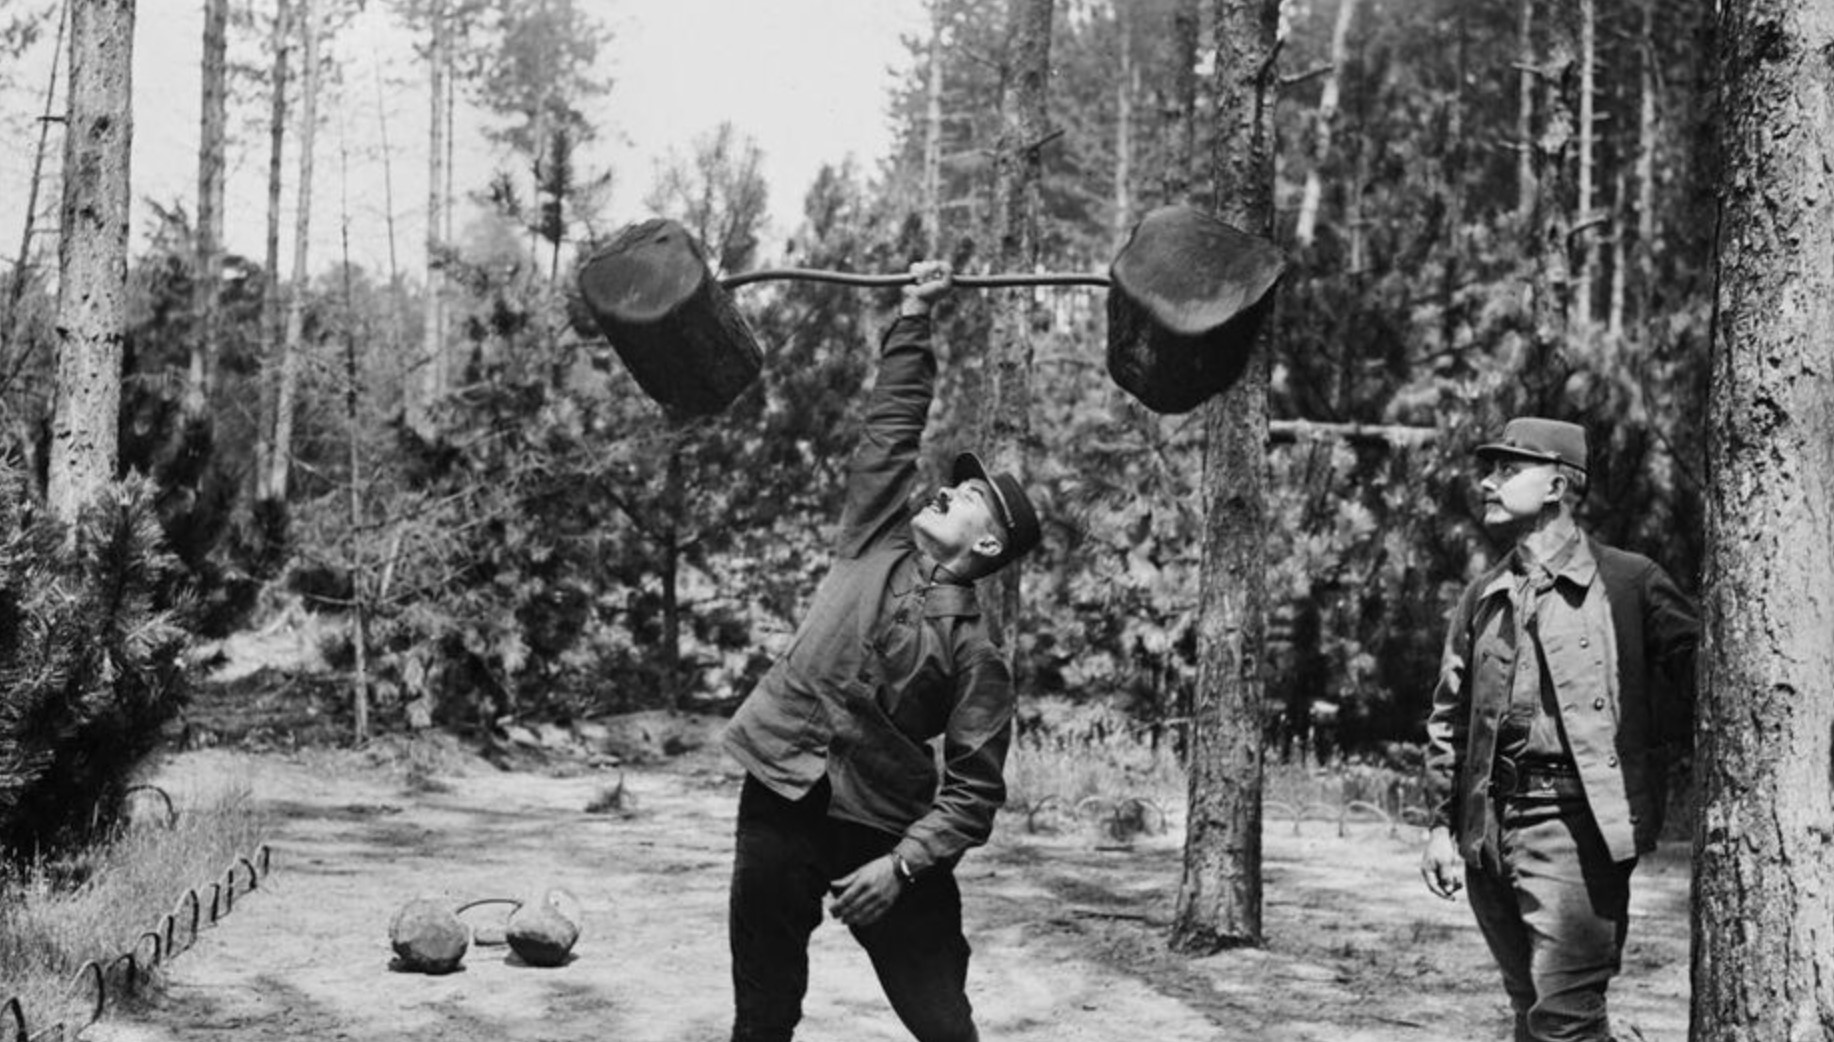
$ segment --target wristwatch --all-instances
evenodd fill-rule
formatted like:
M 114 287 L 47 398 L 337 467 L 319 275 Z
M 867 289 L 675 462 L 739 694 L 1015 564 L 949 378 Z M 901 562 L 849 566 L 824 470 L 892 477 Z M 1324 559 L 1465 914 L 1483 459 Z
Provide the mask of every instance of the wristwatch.
M 915 874 L 900 853 L 893 851 L 891 856 L 895 873 L 901 883 L 907 886 L 914 885 L 916 881 Z

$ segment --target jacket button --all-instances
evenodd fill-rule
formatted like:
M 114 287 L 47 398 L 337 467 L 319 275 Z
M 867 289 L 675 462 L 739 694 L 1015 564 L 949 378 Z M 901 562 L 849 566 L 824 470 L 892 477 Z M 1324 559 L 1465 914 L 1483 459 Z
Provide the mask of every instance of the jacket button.
M 1595 699 L 1592 707 L 1596 710 L 1602 710 L 1606 707 L 1606 702 L 1604 698 L 1600 697 Z
M 1614 755 L 1612 755 L 1607 757 L 1607 766 L 1615 768 L 1618 764 L 1618 758 Z
M 1582 636 L 1579 641 L 1579 645 L 1583 648 L 1585 647 L 1589 647 L 1589 639 Z

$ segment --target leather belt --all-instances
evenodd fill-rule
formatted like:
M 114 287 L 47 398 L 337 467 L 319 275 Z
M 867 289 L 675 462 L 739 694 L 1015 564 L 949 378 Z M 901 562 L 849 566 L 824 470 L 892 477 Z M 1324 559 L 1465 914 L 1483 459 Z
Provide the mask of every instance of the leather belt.
M 1489 793 L 1496 798 L 1580 798 L 1584 796 L 1584 789 L 1576 767 L 1571 761 L 1517 761 L 1499 754 L 1494 762 L 1489 784 Z

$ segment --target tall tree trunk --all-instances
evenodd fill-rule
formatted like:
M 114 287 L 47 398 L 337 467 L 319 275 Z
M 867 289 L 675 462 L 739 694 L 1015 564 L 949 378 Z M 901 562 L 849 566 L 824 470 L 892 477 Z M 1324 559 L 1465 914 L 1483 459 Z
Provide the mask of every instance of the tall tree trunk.
M 405 320 L 402 280 L 398 257 L 392 169 L 392 151 L 380 65 L 376 69 L 377 113 L 383 171 L 384 219 L 387 238 L 389 289 L 383 338 L 388 357 L 395 360 L 401 357 Z M 411 388 L 412 372 L 404 384 L 403 393 L 410 401 L 413 396 Z
M 944 85 L 944 66 L 942 42 L 944 16 L 940 0 L 931 0 L 929 11 L 931 22 L 926 58 L 926 109 L 924 131 L 922 215 L 927 256 L 939 258 L 942 245 L 942 217 L 941 156 L 943 132 L 942 100 Z
M 1537 189 L 1535 181 L 1534 148 L 1534 122 L 1537 81 L 1537 53 L 1534 41 L 1534 12 L 1536 0 L 1519 0 L 1518 30 L 1517 181 L 1517 216 L 1524 230 L 1532 226 Z
M 1834 49 L 1834 7 L 1783 0 L 1725 0 L 1721 7 L 1719 147 L 1722 151 L 1708 438 L 1705 665 L 1696 735 L 1697 823 L 1695 838 L 1691 1032 L 1693 1042 L 1817 1042 L 1834 1037 L 1834 687 L 1834 451 L 1834 368 L 1829 365 L 1828 332 L 1834 324 L 1834 183 L 1828 160 L 1834 153 L 1834 74 L 1824 57 Z
M 664 477 L 662 531 L 662 558 L 659 577 L 662 595 L 663 634 L 662 656 L 664 705 L 671 713 L 680 710 L 684 684 L 681 667 L 681 637 L 680 574 L 682 558 L 683 513 L 686 501 L 686 478 L 682 459 L 687 432 L 686 425 L 675 424 L 670 436 Z
M 1133 104 L 1137 86 L 1137 75 L 1133 62 L 1132 20 L 1123 3 L 1115 6 L 1118 70 L 1116 82 L 1115 168 L 1113 178 L 1113 216 L 1111 224 L 1111 248 L 1117 252 L 1123 246 L 1132 222 L 1131 182 L 1133 175 Z
M 1610 274 L 1607 303 L 1607 329 L 1614 338 L 1621 338 L 1625 330 L 1627 295 L 1627 268 L 1630 238 L 1627 219 L 1629 211 L 1628 180 L 1620 170 L 1615 177 L 1613 194 Z
M 1463 275 L 1465 208 L 1465 185 L 1467 154 L 1464 101 L 1469 61 L 1469 5 L 1459 4 L 1455 14 L 1454 68 L 1455 80 L 1447 103 L 1446 136 L 1441 155 L 1439 180 L 1446 212 L 1446 257 L 1441 276 L 1441 350 L 1456 349 L 1464 316 L 1458 304 L 1458 294 Z
M 1198 677 L 1194 695 L 1187 833 L 1171 945 L 1192 954 L 1263 942 L 1262 915 L 1263 666 L 1266 623 L 1265 475 L 1268 429 L 1269 332 L 1260 335 L 1247 368 L 1235 385 L 1204 406 L 1205 440 L 1202 485 L 1205 524 L 1201 554 L 1197 629 Z M 1246 231 L 1271 236 L 1273 215 L 1272 78 L 1280 0 L 1216 0 L 1215 138 L 1212 165 L 1217 214 Z
M 443 0 L 435 0 L 430 12 L 431 47 L 428 61 L 430 80 L 428 207 L 426 234 L 426 276 L 421 350 L 408 382 L 412 391 L 407 400 L 408 425 L 423 437 L 431 437 L 430 409 L 441 391 L 444 273 L 443 246 L 447 112 L 448 18 Z
M 1175 0 L 1169 31 L 1172 68 L 1169 77 L 1168 97 L 1162 108 L 1162 128 L 1166 150 L 1160 182 L 1162 204 L 1189 203 L 1195 170 L 1195 138 L 1198 48 L 1201 16 L 1201 0 Z
M 1637 47 L 1639 58 L 1638 78 L 1639 108 L 1636 154 L 1634 165 L 1637 190 L 1635 256 L 1636 285 L 1632 295 L 1636 321 L 1647 321 L 1653 296 L 1657 239 L 1655 165 L 1659 120 L 1657 104 L 1658 82 L 1656 64 L 1656 0 L 1642 0 L 1640 37 Z
M 1032 271 L 1040 259 L 1039 223 L 1041 210 L 1042 150 L 1049 135 L 1047 104 L 1053 0 L 1008 0 L 1006 44 L 1001 105 L 1002 129 L 996 148 L 995 215 L 996 271 Z M 994 469 L 1026 475 L 1030 430 L 1033 296 L 1028 293 L 1007 293 L 994 298 L 989 357 L 985 369 L 980 442 Z M 1006 644 L 1009 659 L 1018 640 L 1021 564 L 1014 563 L 1000 572 L 996 622 L 1010 634 Z
M 261 319 L 262 357 L 253 485 L 258 499 L 264 491 L 272 464 L 278 365 L 284 333 L 282 282 L 280 276 L 280 236 L 284 149 L 293 26 L 292 0 L 277 0 L 270 48 L 273 52 L 269 129 L 264 280 Z
M 1330 160 L 1333 132 L 1338 113 L 1341 84 L 1341 72 L 1348 57 L 1348 36 L 1358 0 L 1340 0 L 1332 36 L 1329 67 L 1324 75 L 1317 114 L 1312 166 L 1308 171 L 1301 198 L 1295 233 L 1296 244 L 1302 249 L 1310 248 L 1315 241 L 1317 221 L 1322 197 L 1322 168 Z M 1361 185 L 1351 185 L 1351 192 L 1359 191 Z
M 302 56 L 299 165 L 293 251 L 292 289 L 288 301 L 285 334 L 281 342 L 275 398 L 275 420 L 268 471 L 261 498 L 278 502 L 285 501 L 288 487 L 300 360 L 303 352 L 304 311 L 310 283 L 309 250 L 319 77 L 319 19 L 314 0 L 300 0 L 298 11 Z
M 33 268 L 31 244 L 35 229 L 39 195 L 42 183 L 44 162 L 53 115 L 57 83 L 72 0 L 66 0 L 60 10 L 42 109 L 23 219 L 20 244 L 13 275 L 9 283 L 7 304 L 4 314 L 0 314 L 0 363 L 7 366 L 4 377 L 0 382 L 0 393 L 4 393 L 24 368 L 30 353 L 30 345 L 15 359 L 11 359 L 11 339 L 19 308 L 27 282 L 27 273 Z
M 400 272 L 398 258 L 392 170 L 392 150 L 389 134 L 387 112 L 381 72 L 378 64 L 376 71 L 377 113 L 379 136 L 383 169 L 384 207 L 384 217 L 388 248 L 389 282 L 392 292 L 399 292 Z
M 135 0 L 90 0 L 75 4 L 71 13 L 69 64 L 70 74 L 64 156 L 56 330 L 59 338 L 47 505 L 53 517 L 69 522 L 113 480 L 118 460 L 118 431 L 122 357 L 125 334 L 132 128 L 132 57 Z
M 1573 294 L 1573 319 L 1576 326 L 1586 329 L 1592 325 L 1598 273 L 1597 238 L 1591 230 L 1597 220 L 1596 151 L 1596 0 L 1578 0 L 1578 82 L 1576 139 L 1577 157 L 1577 191 L 1574 232 L 1577 261 L 1576 283 Z
M 347 507 L 351 533 L 361 532 L 364 520 L 359 418 L 360 373 L 356 329 L 357 324 L 349 243 L 350 222 L 347 138 L 340 132 L 340 235 L 343 301 L 345 313 L 343 335 L 345 378 L 346 459 L 348 470 Z M 367 627 L 370 605 L 371 574 L 361 559 L 359 541 L 352 540 L 348 575 L 351 591 L 353 672 L 352 685 L 353 738 L 359 745 L 370 737 L 370 713 Z
M 193 416 L 204 414 L 210 398 L 219 347 L 219 290 L 222 258 L 227 68 L 225 43 L 229 0 L 205 0 L 201 77 L 201 100 L 195 269 L 193 285 L 196 333 L 191 346 L 184 403 L 186 411 Z
M 1571 201 L 1577 199 L 1578 158 L 1576 116 L 1579 98 L 1581 37 L 1579 4 L 1584 0 L 1552 0 L 1546 22 L 1546 51 L 1538 67 L 1548 86 L 1543 125 L 1531 148 L 1534 187 L 1532 253 L 1534 265 L 1531 280 L 1533 329 L 1529 357 L 1522 367 L 1522 377 L 1530 392 L 1529 407 L 1539 412 L 1552 411 L 1559 403 L 1565 376 L 1556 362 L 1581 311 L 1575 299 L 1576 265 Z

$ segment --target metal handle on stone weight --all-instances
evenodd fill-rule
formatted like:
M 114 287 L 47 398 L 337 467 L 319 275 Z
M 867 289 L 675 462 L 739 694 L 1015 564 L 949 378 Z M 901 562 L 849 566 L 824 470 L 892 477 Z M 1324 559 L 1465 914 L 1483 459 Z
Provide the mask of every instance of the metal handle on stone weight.
M 918 279 L 911 273 L 889 274 L 859 274 L 818 269 L 786 268 L 752 271 L 718 278 L 719 285 L 728 289 L 756 282 L 771 281 L 810 281 L 852 286 L 887 287 L 914 284 Z M 965 288 L 981 288 L 1035 286 L 1090 286 L 1106 288 L 1113 284 L 1108 276 L 1095 273 L 1036 273 L 1030 274 L 954 275 L 952 285 Z

